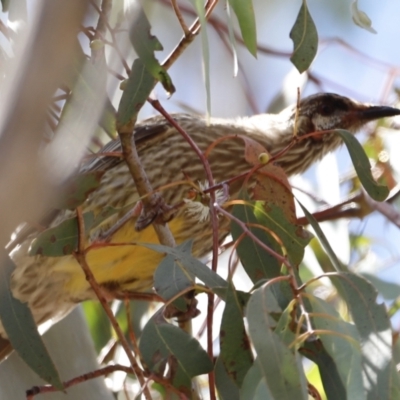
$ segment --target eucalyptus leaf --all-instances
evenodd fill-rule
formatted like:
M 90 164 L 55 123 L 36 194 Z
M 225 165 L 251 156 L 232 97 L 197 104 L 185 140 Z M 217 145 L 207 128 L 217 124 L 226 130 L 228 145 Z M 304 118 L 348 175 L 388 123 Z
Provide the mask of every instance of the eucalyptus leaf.
M 44 380 L 58 389 L 62 390 L 64 386 L 56 368 L 37 330 L 37 327 L 30 310 L 27 304 L 21 302 L 12 295 L 10 283 L 15 266 L 11 259 L 3 254 L 3 264 L 0 269 L 1 270 L 0 289 L 0 319 L 10 341 L 14 349 L 29 367 Z
M 130 39 L 137 54 L 149 73 L 158 81 L 162 84 L 166 91 L 171 94 L 175 92 L 175 90 L 170 77 L 164 67 L 161 66 L 154 54 L 155 51 L 163 50 L 163 48 L 157 37 L 151 34 L 151 26 L 142 8 L 140 10 L 132 26 L 130 33 Z
M 39 255 L 53 257 L 60 257 L 71 254 L 77 250 L 79 237 L 78 222 L 76 216 L 65 220 L 58 225 L 52 228 L 50 228 L 39 234 L 33 241 L 29 250 L 29 255 L 34 256 Z M 83 214 L 84 225 L 86 233 L 91 227 L 94 220 L 94 212 L 87 212 Z
M 306 381 L 303 369 L 299 355 L 291 349 L 289 349 L 274 330 L 277 325 L 272 315 L 282 312 L 281 311 L 269 286 L 265 285 L 253 293 L 247 305 L 246 316 L 248 323 L 248 329 L 251 340 L 257 354 L 257 362 L 261 370 L 261 374 L 274 398 L 282 400 L 302 399 L 306 400 L 308 398 Z
M 187 271 L 190 274 L 192 274 L 202 281 L 206 285 L 212 289 L 215 288 L 226 288 L 228 284 L 225 280 L 196 258 L 194 257 L 186 251 L 182 251 L 182 247 L 178 247 L 172 248 L 167 246 L 148 243 L 136 243 L 138 244 L 151 249 L 160 253 L 165 253 L 174 257 L 175 261 L 183 271 Z M 191 241 L 187 242 L 191 244 Z
M 318 47 L 318 35 L 316 27 L 307 7 L 306 1 L 303 0 L 303 2 L 294 25 L 290 33 L 290 37 L 294 44 L 294 48 L 293 53 L 290 59 L 299 72 L 302 73 L 308 69 L 316 55 Z
M 253 4 L 252 0 L 228 0 L 229 3 L 237 17 L 244 42 L 247 48 L 252 55 L 256 57 L 257 51 L 257 43 L 256 24 Z
M 311 213 L 309 213 L 307 209 L 297 200 L 305 215 L 308 221 L 313 228 L 317 236 L 329 257 L 329 258 L 337 271 L 347 271 L 347 268 L 340 261 L 334 252 L 331 246 L 321 228 L 316 220 Z
M 146 365 L 155 375 L 163 376 L 167 362 L 168 363 L 170 380 L 174 386 L 186 395 L 191 394 L 191 379 L 195 376 L 207 373 L 213 369 L 213 365 L 206 352 L 203 350 L 198 341 L 179 328 L 167 323 L 160 313 L 156 313 L 148 322 L 145 327 L 142 334 L 139 347 L 141 354 Z
M 190 0 L 194 6 L 199 17 L 200 22 L 201 26 L 201 31 L 200 31 L 202 47 L 203 60 L 203 66 L 204 78 L 206 93 L 206 101 L 207 117 L 209 118 L 211 114 L 211 96 L 210 73 L 210 52 L 208 40 L 207 29 L 207 20 L 205 15 L 204 2 L 201 0 Z
M 385 186 L 379 185 L 374 179 L 371 173 L 371 165 L 361 145 L 352 133 L 341 129 L 337 129 L 332 132 L 337 133 L 342 139 L 348 150 L 354 167 L 362 185 L 366 191 L 374 200 L 381 201 L 385 200 L 389 193 L 389 189 Z
M 221 322 L 220 335 L 220 344 L 221 352 L 220 357 L 222 360 L 228 375 L 235 384 L 240 388 L 243 382 L 245 376 L 253 363 L 253 358 L 250 343 L 245 328 L 243 318 L 243 310 L 244 304 L 241 300 L 241 297 L 237 295 L 236 291 L 232 283 L 229 283 L 225 301 L 225 307 Z
M 373 285 L 364 278 L 353 273 L 349 273 L 331 274 L 327 274 L 350 310 L 353 320 L 359 334 L 362 352 L 362 371 L 365 389 L 369 399 L 377 399 L 375 398 L 389 399 L 392 363 L 392 350 L 393 340 L 390 320 L 387 314 L 384 304 L 377 304 L 377 292 Z M 379 368 L 370 368 L 375 364 L 379 361 Z
M 148 71 L 143 62 L 139 59 L 135 59 L 133 63 L 131 72 L 123 92 L 121 100 L 118 107 L 117 116 L 117 128 L 119 132 L 132 132 L 137 119 L 137 115 L 149 96 L 156 82 L 153 76 Z

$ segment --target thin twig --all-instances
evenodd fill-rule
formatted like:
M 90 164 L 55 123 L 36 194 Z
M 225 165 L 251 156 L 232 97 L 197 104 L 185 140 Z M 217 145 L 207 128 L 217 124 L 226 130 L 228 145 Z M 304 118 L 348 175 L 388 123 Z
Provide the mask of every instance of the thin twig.
M 162 200 L 160 194 L 153 191 L 152 186 L 146 174 L 142 165 L 135 145 L 132 139 L 132 132 L 119 132 L 120 139 L 124 158 L 130 172 L 134 180 L 138 193 L 142 198 L 142 202 L 145 212 L 154 210 L 161 206 Z M 160 243 L 171 247 L 175 247 L 175 241 L 171 232 L 166 224 L 161 224 L 156 221 L 152 223 Z
M 181 126 L 167 113 L 158 100 L 149 99 L 149 101 L 154 108 L 178 131 L 189 144 L 195 152 L 202 163 L 207 177 L 209 187 L 214 186 L 214 181 L 211 169 L 207 159 L 195 142 Z M 215 202 L 215 191 L 210 191 L 210 214 L 212 226 L 213 239 L 212 260 L 212 270 L 216 272 L 218 260 L 218 247 L 219 243 L 218 228 L 218 219 L 216 211 L 214 207 Z M 210 293 L 208 294 L 207 317 L 207 351 L 210 358 L 213 359 L 213 336 L 212 332 L 214 304 L 214 294 Z M 215 400 L 215 379 L 213 371 L 209 373 L 210 398 Z
M 186 37 L 191 35 L 191 33 L 186 24 L 180 11 L 179 7 L 177 3 L 177 0 L 171 0 L 171 3 L 177 18 L 179 22 Z
M 117 364 L 115 365 L 110 365 L 92 372 L 86 373 L 72 379 L 63 383 L 65 389 L 66 389 L 80 383 L 103 376 L 105 376 L 117 371 L 122 371 L 128 374 L 132 374 L 132 368 Z M 27 400 L 32 400 L 36 395 L 41 394 L 56 392 L 59 390 L 51 385 L 44 385 L 42 386 L 36 386 L 26 391 L 26 396 Z
M 121 61 L 126 72 L 129 77 L 131 70 L 124 57 L 122 52 L 119 47 L 114 30 L 109 24 L 108 20 L 104 20 L 104 23 L 108 30 L 110 34 L 112 39 L 113 47 Z M 91 0 L 91 3 L 94 9 L 101 15 L 102 13 L 101 11 L 95 2 L 95 1 Z M 105 38 L 105 34 L 103 34 L 100 38 L 104 40 Z
M 264 243 L 248 229 L 247 224 L 242 221 L 224 209 L 218 204 L 216 203 L 214 206 L 218 212 L 222 214 L 240 226 L 240 227 L 246 234 L 249 237 L 254 241 L 261 247 L 270 254 L 290 269 L 292 269 L 292 266 L 288 259 L 275 251 Z
M 176 46 L 162 64 L 165 69 L 168 69 L 179 57 L 194 39 L 199 32 L 201 27 L 199 18 L 198 17 L 189 29 L 190 33 L 188 36 L 184 35 L 180 42 Z M 218 0 L 208 0 L 205 9 L 205 16 L 208 21 L 211 13 L 217 4 Z
M 90 286 L 96 295 L 108 317 L 113 328 L 131 364 L 130 370 L 136 375 L 140 384 L 144 390 L 144 395 L 147 400 L 151 400 L 150 392 L 148 391 L 147 384 L 144 378 L 143 373 L 136 361 L 132 353 L 128 343 L 117 321 L 114 316 L 112 311 L 107 302 L 100 287 L 95 278 L 86 260 L 85 239 L 85 232 L 84 221 L 81 207 L 77 207 L 78 235 L 78 250 L 73 254 L 81 267 Z
M 99 39 L 105 38 L 106 32 L 107 30 L 108 20 L 110 16 L 112 8 L 112 0 L 102 0 L 101 5 L 101 9 L 98 8 L 96 4 L 96 10 L 98 10 L 99 16 L 98 21 L 93 38 L 94 40 Z M 100 62 L 105 64 L 105 49 L 104 45 L 99 47 L 95 46 L 91 48 L 91 61 L 94 63 Z M 91 4 L 94 5 L 94 1 L 91 0 Z

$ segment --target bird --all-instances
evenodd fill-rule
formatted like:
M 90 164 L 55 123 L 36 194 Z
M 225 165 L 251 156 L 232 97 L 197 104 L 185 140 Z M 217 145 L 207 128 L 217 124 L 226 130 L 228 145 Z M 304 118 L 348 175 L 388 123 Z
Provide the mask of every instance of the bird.
M 365 104 L 337 94 L 329 93 L 318 93 L 307 97 L 277 114 L 263 114 L 232 119 L 207 118 L 186 114 L 172 114 L 173 119 L 189 134 L 203 152 L 216 140 L 230 135 L 230 140 L 223 140 L 213 148 L 208 158 L 215 182 L 223 182 L 249 171 L 252 167 L 245 159 L 243 142 L 235 137 L 245 136 L 257 141 L 273 156 L 279 154 L 274 161 L 289 176 L 302 173 L 314 163 L 341 145 L 341 138 L 330 130 L 345 129 L 354 134 L 367 123 L 380 118 L 400 115 L 400 109 L 386 106 Z M 41 255 L 30 256 L 28 251 L 39 232 L 33 232 L 13 249 L 10 255 L 16 266 L 11 279 L 11 289 L 14 297 L 29 305 L 37 325 L 51 319 L 60 319 L 73 309 L 77 303 L 96 298 L 74 256 L 52 257 Z M 154 188 L 159 188 L 176 181 L 206 182 L 206 176 L 202 163 L 188 143 L 163 116 L 155 116 L 138 123 L 134 129 L 133 139 L 143 166 Z M 87 253 L 87 261 L 98 283 L 110 297 L 128 293 L 145 291 L 152 287 L 153 275 L 163 255 L 141 246 L 104 246 L 94 248 Z M 80 174 L 96 171 L 103 171 L 100 184 L 88 197 L 82 205 L 83 212 L 92 211 L 97 215 L 108 206 L 121 210 L 87 233 L 86 243 L 91 244 L 96 242 L 125 216 L 127 205 L 139 202 L 139 196 L 127 166 L 123 159 L 106 155 L 88 161 L 81 166 Z M 192 186 L 177 184 L 160 191 L 164 202 L 175 210 L 168 224 L 178 245 L 189 238 L 193 239 L 192 256 L 202 257 L 212 250 L 212 230 L 210 220 L 194 214 L 187 200 Z M 116 229 L 109 239 L 110 243 L 144 242 L 157 243 L 157 237 L 151 224 L 140 231 L 134 228 L 138 218 L 133 216 Z M 61 210 L 56 212 L 48 226 L 53 227 L 74 216 L 76 211 Z M 229 233 L 229 219 L 221 218 L 219 222 L 219 242 L 223 241 Z M 121 152 L 121 143 L 117 139 L 108 143 L 99 153 Z M 229 188 L 230 199 L 237 197 L 243 181 L 233 181 Z M 0 337 L 7 337 L 0 323 Z

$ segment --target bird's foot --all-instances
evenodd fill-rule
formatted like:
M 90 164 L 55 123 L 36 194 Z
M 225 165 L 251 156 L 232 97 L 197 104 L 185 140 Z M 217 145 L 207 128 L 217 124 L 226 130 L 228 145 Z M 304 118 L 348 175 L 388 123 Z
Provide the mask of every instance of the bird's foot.
M 137 231 L 141 231 L 154 222 L 157 222 L 161 224 L 164 224 L 168 222 L 173 218 L 176 211 L 176 208 L 166 204 L 161 196 L 157 196 L 155 202 L 148 207 L 144 207 L 142 202 L 139 202 L 134 208 L 138 207 L 138 218 L 135 224 L 135 228 Z

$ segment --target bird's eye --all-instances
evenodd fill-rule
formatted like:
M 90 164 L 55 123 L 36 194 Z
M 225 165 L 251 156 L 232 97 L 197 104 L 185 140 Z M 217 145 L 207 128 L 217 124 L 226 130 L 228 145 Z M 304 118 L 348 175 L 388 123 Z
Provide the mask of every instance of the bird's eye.
M 322 105 L 320 111 L 321 114 L 325 116 L 327 116 L 331 114 L 332 114 L 333 110 L 332 106 L 330 105 Z

